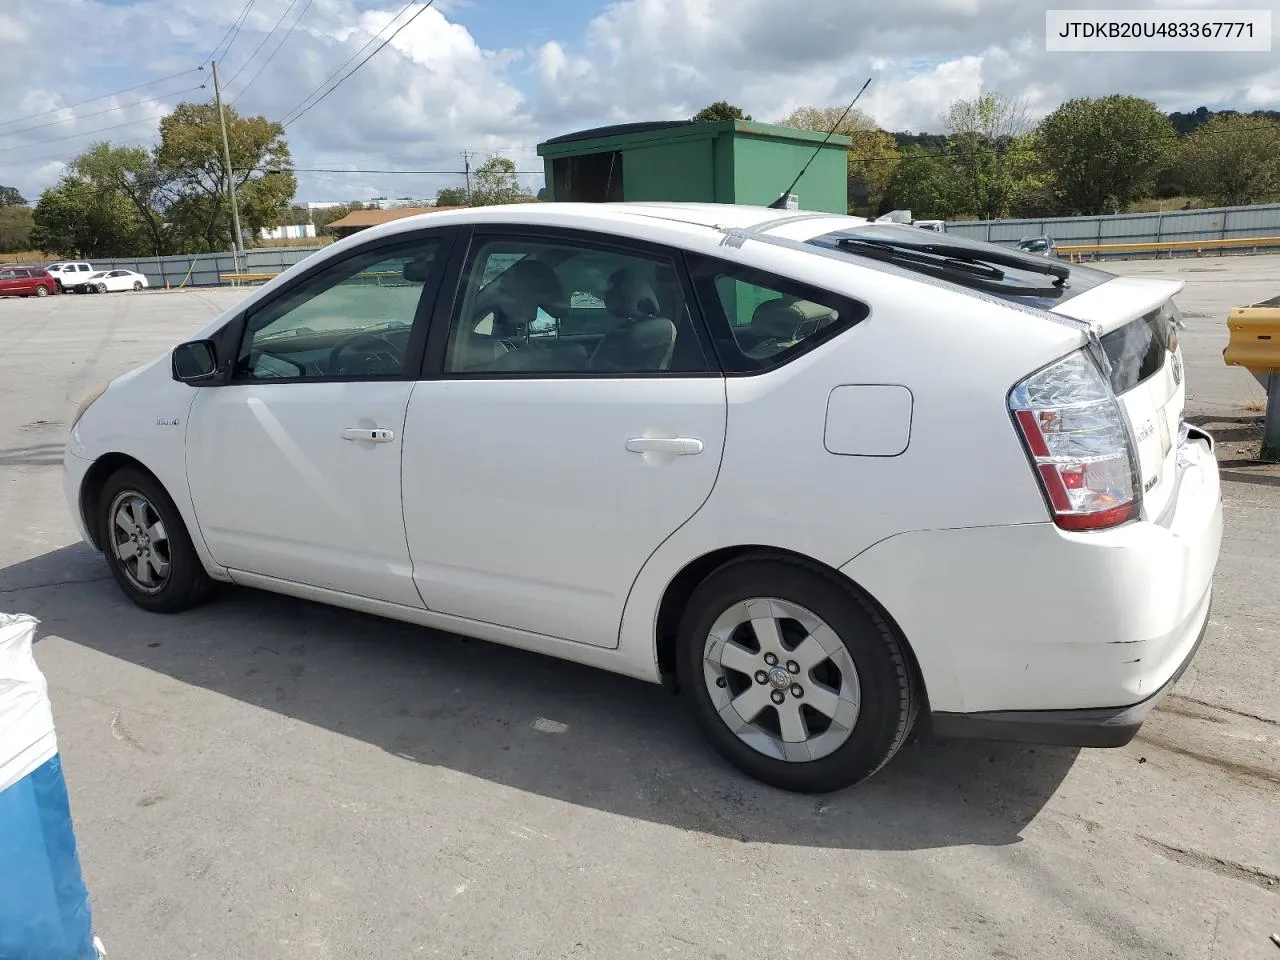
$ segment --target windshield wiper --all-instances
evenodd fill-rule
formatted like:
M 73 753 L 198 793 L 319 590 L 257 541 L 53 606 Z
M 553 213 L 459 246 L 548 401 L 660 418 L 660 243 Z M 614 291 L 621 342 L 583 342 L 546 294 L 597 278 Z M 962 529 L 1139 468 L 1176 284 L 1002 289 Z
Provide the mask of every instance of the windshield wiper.
M 863 256 L 908 267 L 926 274 L 977 289 L 1009 296 L 1061 296 L 1063 286 L 1070 275 L 1070 268 L 1041 257 L 1022 256 L 998 251 L 976 251 L 967 247 L 945 243 L 896 241 L 872 237 L 843 237 L 836 243 L 840 249 Z M 1004 282 L 1007 274 L 999 267 L 1004 267 L 1046 275 L 1054 278 L 1051 286 L 1026 286 Z

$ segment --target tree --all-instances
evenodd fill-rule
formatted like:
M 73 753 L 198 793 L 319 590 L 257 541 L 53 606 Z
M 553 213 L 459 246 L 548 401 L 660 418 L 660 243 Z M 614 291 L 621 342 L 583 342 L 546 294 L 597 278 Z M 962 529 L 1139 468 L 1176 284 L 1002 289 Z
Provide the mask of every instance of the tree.
M 131 204 L 149 239 L 149 253 L 160 256 L 177 252 L 174 248 L 172 224 L 167 219 L 168 211 L 176 196 L 173 183 L 157 166 L 151 153 L 140 147 L 114 147 L 108 143 L 99 143 L 77 157 L 69 166 L 71 173 L 92 185 L 100 194 L 117 193 Z
M 470 205 L 479 206 L 533 201 L 532 192 L 521 186 L 517 179 L 515 162 L 506 157 L 492 156 L 477 169 L 473 176 L 473 184 L 470 196 Z
M 186 245 L 215 250 L 231 232 L 231 218 L 226 193 L 226 177 L 217 109 L 213 104 L 182 103 L 160 122 L 161 142 L 155 153 L 156 168 L 173 181 L 176 195 L 169 212 Z M 242 229 L 255 236 L 260 228 L 275 226 L 296 191 L 291 155 L 280 124 L 263 116 L 242 117 L 229 107 L 224 107 L 230 156 Z
M 435 206 L 468 206 L 468 198 L 466 186 L 452 186 L 441 188 L 438 192 L 435 201 Z
M 160 122 L 161 142 L 152 152 L 139 147 L 117 147 L 99 142 L 72 161 L 60 183 L 44 193 L 35 213 L 33 239 L 45 250 L 88 256 L 160 255 L 225 249 L 231 224 L 217 111 L 213 105 L 182 103 Z M 242 226 L 256 235 L 259 228 L 276 225 L 286 212 L 296 186 L 290 155 L 281 126 L 260 116 L 243 118 L 228 110 L 228 133 Z
M 1209 120 L 1186 139 L 1182 146 L 1180 168 L 1183 172 L 1187 189 L 1217 205 L 1241 205 L 1280 201 L 1280 122 L 1241 115 L 1230 116 L 1218 115 Z
M 711 104 L 701 109 L 691 118 L 691 122 L 712 122 L 728 120 L 742 120 L 749 121 L 753 118 L 749 115 L 745 115 L 740 107 L 722 100 Z
M 9 205 L 11 206 L 0 206 L 0 253 L 12 253 L 31 250 L 30 236 L 33 225 L 33 211 L 27 206 Z
M 948 159 L 918 146 L 908 146 L 903 150 L 900 161 L 894 169 L 886 189 L 887 199 L 893 208 L 910 210 L 916 219 L 952 219 L 962 212 L 957 205 L 957 181 Z
M 954 100 L 944 115 L 944 124 L 948 133 L 947 150 L 957 183 L 959 205 L 977 215 L 989 219 L 1007 216 L 1017 186 L 1015 169 L 1020 159 L 1012 149 L 1030 127 L 1023 102 L 995 93 L 987 93 L 975 98 Z
M 1056 193 L 1066 213 L 1087 215 L 1114 213 L 1147 194 L 1170 155 L 1175 131 L 1169 119 L 1152 102 L 1131 96 L 1113 95 L 1096 99 L 1079 98 L 1068 101 L 1044 119 L 1037 129 L 1037 144 L 1041 156 L 1056 181 Z
M 15 187 L 3 185 L 0 185 L 0 208 L 10 207 L 25 206 L 27 201 Z
M 782 126 L 824 133 L 833 130 L 838 135 L 849 137 L 851 141 L 848 153 L 847 186 L 847 201 L 850 212 L 874 213 L 882 204 L 890 181 L 899 162 L 901 155 L 893 136 L 879 128 L 873 120 L 861 111 L 854 110 L 841 120 L 846 108 L 842 106 L 800 107 L 780 122 Z
M 38 249 L 62 257 L 91 257 L 149 255 L 146 231 L 130 201 L 117 190 L 104 189 L 72 171 L 54 186 L 44 191 L 34 213 L 30 241 Z

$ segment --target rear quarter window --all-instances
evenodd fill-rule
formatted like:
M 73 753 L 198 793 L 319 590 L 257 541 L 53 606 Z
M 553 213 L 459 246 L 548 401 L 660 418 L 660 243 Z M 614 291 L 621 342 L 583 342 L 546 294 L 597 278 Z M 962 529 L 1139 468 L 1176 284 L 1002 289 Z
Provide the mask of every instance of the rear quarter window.
M 777 368 L 846 330 L 870 314 L 867 305 L 855 299 L 763 271 L 712 258 L 701 257 L 690 259 L 699 302 L 707 319 L 723 369 L 731 373 L 755 373 Z

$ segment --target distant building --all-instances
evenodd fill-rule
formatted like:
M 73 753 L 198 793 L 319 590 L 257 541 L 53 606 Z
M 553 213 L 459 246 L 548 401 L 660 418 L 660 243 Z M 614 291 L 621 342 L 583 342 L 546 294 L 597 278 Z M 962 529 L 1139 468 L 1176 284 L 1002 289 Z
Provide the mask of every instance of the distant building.
M 258 239 L 265 240 L 302 239 L 316 237 L 316 228 L 313 223 L 304 224 L 282 225 L 271 228 L 259 228 Z
M 352 211 L 345 216 L 329 224 L 329 229 L 333 231 L 337 237 L 342 238 L 380 224 L 407 217 L 462 208 L 454 207 L 421 206 L 419 207 L 399 207 L 387 209 L 357 210 Z

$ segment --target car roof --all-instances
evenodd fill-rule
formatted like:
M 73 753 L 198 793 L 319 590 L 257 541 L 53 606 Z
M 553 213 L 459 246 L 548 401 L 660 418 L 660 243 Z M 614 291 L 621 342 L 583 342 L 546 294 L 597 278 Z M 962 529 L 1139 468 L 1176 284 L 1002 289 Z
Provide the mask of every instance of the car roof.
M 564 202 L 533 202 L 431 211 L 398 219 L 360 231 L 334 245 L 339 247 L 377 238 L 388 238 L 430 226 L 501 224 L 524 225 L 541 225 L 613 232 L 626 237 L 641 228 L 653 238 L 676 245 L 701 233 L 705 241 L 711 231 L 769 230 L 784 224 L 791 226 L 800 221 L 839 221 L 844 224 L 865 223 L 862 219 L 827 212 L 777 209 L 740 204 L 657 202 L 630 202 L 610 203 Z

